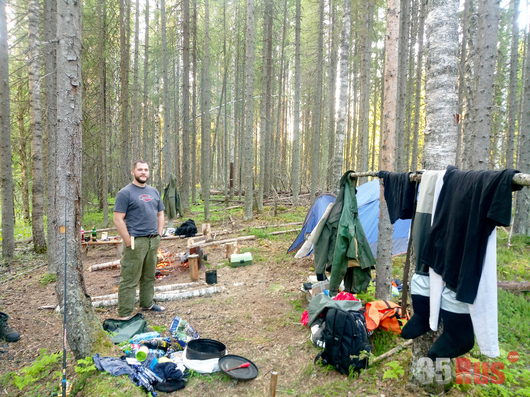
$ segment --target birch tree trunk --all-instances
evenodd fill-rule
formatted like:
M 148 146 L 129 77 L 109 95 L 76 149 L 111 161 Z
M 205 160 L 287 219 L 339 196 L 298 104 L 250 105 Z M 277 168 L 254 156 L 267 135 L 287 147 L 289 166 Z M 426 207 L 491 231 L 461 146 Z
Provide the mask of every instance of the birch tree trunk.
M 458 97 L 456 83 L 458 74 L 457 70 L 458 58 L 458 0 L 438 0 L 429 4 L 425 28 L 426 34 L 426 124 L 423 167 L 432 170 L 444 169 L 447 165 L 454 164 L 456 157 L 457 126 L 453 116 L 458 108 Z M 412 374 L 416 373 L 419 367 L 418 360 L 426 355 L 436 336 L 431 332 L 413 340 Z M 437 384 L 433 378 L 434 383 L 421 385 L 430 393 L 440 393 L 443 389 L 444 384 Z
M 464 0 L 464 9 L 462 19 L 462 41 L 460 47 L 458 79 L 458 106 L 457 139 L 457 153 L 456 164 L 459 168 L 462 164 L 463 152 L 465 148 L 464 141 L 463 130 L 464 123 L 462 119 L 465 109 L 467 112 L 465 100 L 467 98 L 465 89 L 466 77 L 466 69 L 468 53 L 468 38 L 470 18 L 471 0 Z
M 255 42 L 254 9 L 254 0 L 247 0 L 247 8 L 246 43 L 245 66 L 245 118 L 242 143 L 243 151 L 242 165 L 241 169 L 242 175 L 242 186 L 245 192 L 245 206 L 244 215 L 247 220 L 251 219 L 253 215 L 253 184 L 254 180 L 253 171 L 254 156 L 253 149 L 253 133 L 254 129 L 253 110 L 254 67 L 254 48 Z
M 400 4 L 399 0 L 389 0 L 386 14 L 387 28 L 385 38 L 384 96 L 383 103 L 383 131 L 380 152 L 379 166 L 381 170 L 393 171 L 395 167 L 397 98 L 398 92 L 397 72 L 398 64 L 398 44 L 399 22 Z M 380 188 L 380 209 L 377 254 L 376 273 L 376 298 L 381 299 L 391 299 L 391 286 L 392 266 L 391 257 L 392 229 L 384 196 L 383 186 Z
M 519 143 L 519 149 L 517 167 L 523 172 L 530 173 L 530 33 L 527 33 L 526 38 L 524 77 L 524 94 L 522 100 L 522 110 L 520 126 Z M 530 235 L 530 216 L 529 212 L 530 204 L 530 187 L 525 187 L 517 192 L 516 203 L 516 208 L 513 227 L 516 234 Z
M 10 264 L 14 254 L 14 220 L 13 181 L 11 161 L 12 161 L 10 125 L 10 99 L 9 76 L 8 53 L 7 28 L 6 5 L 5 0 L 0 0 L 0 162 L 2 169 L 0 176 L 1 199 L 2 209 L 2 254 L 3 262 Z
M 293 204 L 298 205 L 298 197 L 300 190 L 300 154 L 301 150 L 300 131 L 300 115 L 301 83 L 300 44 L 301 22 L 301 0 L 296 0 L 295 31 L 295 54 L 294 87 L 293 120 L 293 139 L 292 162 L 292 174 L 291 182 L 293 198 Z
M 81 80 L 81 44 L 80 3 L 58 1 L 57 6 L 57 35 L 59 40 L 57 55 L 57 89 L 58 93 L 57 122 L 57 162 L 58 168 L 54 185 L 57 191 L 57 199 L 55 203 L 54 210 L 58 225 L 56 232 L 58 236 L 58 250 L 53 253 L 62 265 L 58 267 L 57 276 L 56 291 L 59 303 L 65 311 L 66 329 L 66 339 L 76 358 L 80 359 L 97 352 L 101 353 L 104 347 L 110 348 L 111 342 L 106 336 L 92 307 L 90 299 L 84 285 L 82 264 L 80 260 L 80 241 L 79 243 L 81 188 Z
M 205 0 L 204 30 L 203 57 L 201 65 L 201 154 L 201 195 L 204 202 L 204 212 L 205 220 L 209 220 L 210 192 L 210 169 L 211 155 L 210 111 L 210 74 L 209 70 L 210 66 L 210 56 L 209 49 L 210 45 L 209 28 L 209 1 Z
M 333 162 L 333 174 L 332 178 L 334 191 L 340 189 L 338 185 L 343 172 L 344 156 L 344 141 L 346 130 L 346 120 L 349 67 L 350 40 L 351 28 L 351 0 L 344 0 L 344 13 L 342 17 L 342 28 L 340 36 L 339 81 L 339 101 L 337 109 L 337 116 L 336 135 Z
M 187 211 L 190 207 L 191 184 L 190 143 L 190 88 L 190 40 L 189 17 L 189 0 L 183 0 L 182 5 L 182 38 L 183 40 L 182 53 L 182 117 L 182 181 L 181 196 L 183 211 Z
M 29 78 L 30 114 L 32 134 L 31 150 L 32 188 L 31 202 L 32 204 L 32 233 L 33 245 L 35 252 L 42 253 L 46 251 L 46 243 L 43 220 L 44 212 L 44 177 L 42 151 L 43 142 L 42 125 L 40 72 L 41 68 L 40 39 L 39 41 L 39 16 L 41 13 L 41 8 L 38 0 L 31 0 L 28 5 L 28 23 L 29 59 L 28 66 Z

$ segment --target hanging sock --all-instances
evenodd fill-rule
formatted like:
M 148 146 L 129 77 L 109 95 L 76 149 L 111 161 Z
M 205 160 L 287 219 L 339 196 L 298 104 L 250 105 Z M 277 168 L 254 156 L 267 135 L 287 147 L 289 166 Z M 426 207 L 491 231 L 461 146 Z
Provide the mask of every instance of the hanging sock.
M 474 336 L 471 316 L 467 313 L 454 313 L 441 309 L 440 314 L 443 324 L 443 332 L 437 340 L 433 344 L 428 353 L 428 357 L 434 360 L 438 357 L 442 358 L 454 358 L 462 355 L 470 351 L 474 345 Z
M 424 334 L 430 330 L 429 323 L 429 297 L 427 296 L 413 294 L 411 295 L 412 301 L 412 305 L 414 313 L 410 320 L 406 323 L 402 330 L 401 335 L 404 339 L 413 339 L 418 337 Z

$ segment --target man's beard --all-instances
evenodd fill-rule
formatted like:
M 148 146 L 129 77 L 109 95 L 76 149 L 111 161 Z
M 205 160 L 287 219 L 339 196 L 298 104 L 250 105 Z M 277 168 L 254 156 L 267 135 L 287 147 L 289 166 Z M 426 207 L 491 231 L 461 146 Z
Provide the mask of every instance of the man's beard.
M 142 177 L 144 178 L 146 179 L 144 180 L 140 180 L 140 178 L 143 178 L 141 177 L 135 176 L 134 177 L 135 179 L 138 183 L 143 184 L 147 182 L 148 178 L 148 177 Z

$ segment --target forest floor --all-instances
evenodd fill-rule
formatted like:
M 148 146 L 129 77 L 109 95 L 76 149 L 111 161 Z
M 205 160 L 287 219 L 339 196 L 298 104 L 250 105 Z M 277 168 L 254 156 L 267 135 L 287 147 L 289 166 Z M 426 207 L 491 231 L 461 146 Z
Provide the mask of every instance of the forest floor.
M 218 284 L 225 290 L 212 296 L 160 303 L 168 309 L 162 314 L 144 314 L 149 325 L 166 331 L 175 315 L 185 319 L 198 331 L 201 337 L 218 340 L 226 345 L 228 353 L 243 356 L 253 361 L 259 369 L 259 377 L 250 381 L 236 381 L 224 374 L 204 375 L 193 374 L 182 393 L 191 396 L 268 396 L 272 371 L 278 371 L 277 396 L 417 396 L 425 393 L 409 382 L 411 349 L 406 349 L 362 372 L 359 377 L 346 377 L 330 368 L 314 364 L 313 359 L 319 351 L 309 340 L 310 330 L 300 324 L 300 316 L 307 306 L 307 299 L 300 287 L 313 272 L 311 259 L 298 260 L 286 252 L 297 232 L 272 237 L 271 231 L 293 228 L 255 229 L 258 225 L 303 221 L 307 207 L 279 209 L 279 215 L 273 216 L 271 207 L 251 223 L 233 222 L 234 216 L 221 218 L 211 226 L 213 230 L 232 228 L 240 230 L 232 236 L 255 234 L 257 239 L 239 243 L 240 252 L 251 251 L 254 259 L 250 266 L 231 268 L 225 256 L 224 247 L 207 247 L 208 263 L 200 270 L 200 280 L 204 280 L 204 270 L 216 268 Z M 0 309 L 11 316 L 10 325 L 22 334 L 18 343 L 0 344 L 0 395 L 31 396 L 57 395 L 60 379 L 61 358 L 59 353 L 62 348 L 62 315 L 43 306 L 56 306 L 55 281 L 46 272 L 45 258 L 21 249 L 18 263 L 0 278 Z M 126 378 L 91 372 L 84 373 L 69 354 L 68 375 L 74 386 L 73 396 L 145 396 L 144 392 Z M 115 246 L 90 247 L 82 257 L 86 288 L 91 297 L 118 292 L 119 269 L 88 271 L 90 265 L 120 259 Z M 521 359 L 509 385 L 456 385 L 446 395 L 501 395 L 496 388 L 506 386 L 506 391 L 523 388 L 530 377 L 528 369 L 528 349 L 519 352 Z M 404 341 L 390 333 L 376 332 L 372 338 L 375 355 L 379 355 Z M 156 285 L 190 282 L 189 269 L 177 267 L 165 277 L 157 280 Z M 161 248 L 173 253 L 185 252 L 187 241 L 183 240 L 162 240 Z M 528 319 L 528 296 L 516 297 L 517 310 L 525 310 L 512 320 Z M 116 316 L 116 306 L 95 309 L 101 321 Z M 527 344 L 528 327 L 521 340 L 502 347 L 511 350 Z M 530 253 L 530 248 L 527 243 L 523 248 L 523 255 Z M 398 259 L 396 273 L 401 271 Z

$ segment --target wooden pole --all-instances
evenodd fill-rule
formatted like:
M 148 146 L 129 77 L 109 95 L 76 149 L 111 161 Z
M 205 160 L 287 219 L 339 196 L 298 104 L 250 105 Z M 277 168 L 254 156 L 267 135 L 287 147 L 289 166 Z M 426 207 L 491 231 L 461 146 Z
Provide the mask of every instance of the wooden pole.
M 274 397 L 276 396 L 276 392 L 278 376 L 278 372 L 274 371 L 271 372 L 271 373 L 270 392 L 270 394 L 269 392 L 270 397 Z
M 195 254 L 191 254 L 193 255 L 189 255 L 188 259 L 190 272 L 190 277 L 191 281 L 198 281 L 199 275 L 199 255 Z

